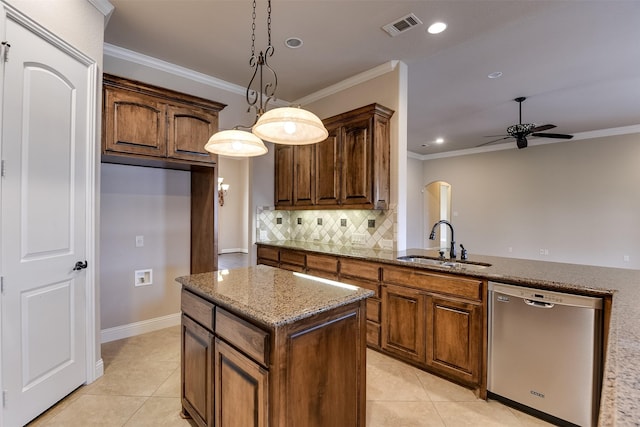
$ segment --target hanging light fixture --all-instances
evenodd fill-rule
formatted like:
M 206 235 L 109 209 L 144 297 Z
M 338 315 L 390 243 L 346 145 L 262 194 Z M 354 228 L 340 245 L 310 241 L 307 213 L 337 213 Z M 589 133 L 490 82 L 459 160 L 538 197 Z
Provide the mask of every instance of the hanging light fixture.
M 277 76 L 275 72 L 268 64 L 268 58 L 273 55 L 274 49 L 271 43 L 271 0 L 268 1 L 267 18 L 268 47 L 257 55 L 255 50 L 256 6 L 256 0 L 253 0 L 251 56 L 249 62 L 254 71 L 246 91 L 246 99 L 249 106 L 248 111 L 254 110 L 256 117 L 253 126 L 237 126 L 232 130 L 218 132 L 211 137 L 205 146 L 206 150 L 213 153 L 228 156 L 240 156 L 245 157 L 261 155 L 266 153 L 267 149 L 262 140 L 266 140 L 277 144 L 298 145 L 311 144 L 323 141 L 327 138 L 328 132 L 321 121 L 315 114 L 298 107 L 281 107 L 266 111 L 269 102 L 274 99 L 277 86 Z M 251 128 L 253 132 L 243 131 L 238 128 Z M 265 70 L 270 75 L 265 84 Z

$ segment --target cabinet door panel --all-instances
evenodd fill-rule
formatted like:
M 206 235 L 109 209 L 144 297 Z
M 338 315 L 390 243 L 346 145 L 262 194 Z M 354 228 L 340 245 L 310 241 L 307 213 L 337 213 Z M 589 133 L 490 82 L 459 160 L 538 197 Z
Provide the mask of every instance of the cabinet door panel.
M 382 348 L 403 358 L 424 363 L 426 350 L 425 345 L 425 316 L 424 295 L 417 291 L 388 285 L 384 285 L 382 291 Z
M 478 383 L 479 375 L 481 360 L 480 350 L 482 346 L 482 331 L 481 306 L 465 302 L 439 297 L 431 297 L 428 303 L 428 321 L 427 364 L 434 368 L 455 378 L 471 383 Z
M 214 426 L 213 409 L 213 335 L 205 329 L 187 317 L 182 315 L 182 346 L 181 350 L 182 364 L 182 389 L 181 393 L 183 406 L 194 420 L 201 426 Z
M 340 200 L 342 204 L 346 205 L 353 204 L 372 204 L 372 141 L 370 120 L 361 120 L 356 122 L 350 123 L 344 126 L 342 138 L 342 167 L 341 182 L 342 180 Z
M 294 167 L 293 194 L 293 204 L 296 206 L 310 206 L 314 204 L 315 196 L 314 174 L 315 152 L 315 145 L 304 145 L 302 146 L 295 146 L 293 151 Z
M 293 161 L 293 146 L 280 145 L 276 145 L 274 152 L 275 158 L 275 206 L 293 206 L 293 173 L 292 169 Z
M 365 366 L 359 366 L 359 361 L 364 353 L 364 328 L 362 312 L 352 311 L 338 315 L 332 311 L 324 324 L 297 325 L 282 345 L 286 350 L 287 365 L 286 386 L 284 393 L 286 397 L 286 422 L 279 425 L 294 426 L 364 426 L 362 406 L 365 402 L 363 393 L 361 370 Z
M 268 372 L 221 340 L 215 340 L 216 398 L 215 403 L 216 427 L 261 427 L 267 425 L 268 405 Z
M 339 133 L 338 129 L 330 129 L 328 139 L 316 145 L 316 163 L 315 196 L 317 205 L 337 205 L 339 201 L 340 183 L 340 177 L 339 173 L 340 169 L 339 160 Z
M 166 141 L 166 117 L 165 106 L 153 98 L 139 94 L 134 94 L 124 91 L 118 91 L 110 89 L 105 89 L 105 151 L 147 155 L 159 157 L 165 157 L 167 152 Z
M 186 160 L 192 160 L 206 162 L 215 162 L 217 157 L 203 149 L 210 136 L 217 132 L 218 122 L 217 114 L 207 114 L 201 111 L 199 112 L 189 108 L 173 106 L 170 105 L 167 112 L 169 125 L 168 142 L 168 157 Z

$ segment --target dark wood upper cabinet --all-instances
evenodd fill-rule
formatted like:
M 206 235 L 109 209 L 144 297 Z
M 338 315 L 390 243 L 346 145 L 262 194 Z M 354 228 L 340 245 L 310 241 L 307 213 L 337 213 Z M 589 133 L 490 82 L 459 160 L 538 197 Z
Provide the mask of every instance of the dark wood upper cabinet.
M 226 106 L 220 103 L 131 80 L 104 74 L 103 79 L 104 92 L 102 162 L 181 169 L 190 169 L 190 165 L 215 165 L 217 156 L 207 152 L 204 147 L 210 136 L 218 130 L 218 113 Z
M 279 154 L 280 147 L 276 147 L 275 170 L 276 191 L 275 202 L 276 207 L 287 209 L 303 209 L 307 208 L 322 209 L 350 208 L 355 209 L 388 209 L 390 189 L 390 134 L 389 121 L 394 111 L 377 104 L 373 104 L 323 120 L 330 133 L 326 141 L 306 146 L 294 146 L 290 155 Z
M 315 147 L 312 145 L 303 145 L 299 146 L 294 146 L 293 154 L 294 168 L 293 195 L 293 204 L 296 206 L 312 206 L 315 201 L 315 184 L 314 180 L 315 176 Z
M 279 207 L 293 206 L 293 151 L 294 147 L 290 145 L 276 145 L 274 150 L 275 162 L 275 190 L 274 194 L 275 200 L 275 205 Z M 291 165 L 291 168 L 280 166 L 279 168 L 278 165 Z
M 340 159 L 339 146 L 340 139 L 339 132 L 340 128 L 328 129 L 329 135 L 326 140 L 315 145 L 315 170 L 316 176 L 315 183 L 315 203 L 318 205 L 325 205 L 334 206 L 339 203 L 340 185 L 340 170 L 339 163 Z
M 216 162 L 216 157 L 204 149 L 204 145 L 213 134 L 217 132 L 218 128 L 218 114 L 192 108 L 181 106 L 168 105 L 167 110 L 168 130 L 167 141 L 167 156 L 171 158 L 196 161 L 197 162 Z

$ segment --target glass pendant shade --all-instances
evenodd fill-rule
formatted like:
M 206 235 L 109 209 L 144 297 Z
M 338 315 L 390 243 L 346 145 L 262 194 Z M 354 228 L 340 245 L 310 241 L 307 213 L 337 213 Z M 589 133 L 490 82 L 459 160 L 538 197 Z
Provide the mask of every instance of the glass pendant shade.
M 314 114 L 304 109 L 291 107 L 282 107 L 270 110 L 261 115 L 252 129 L 253 134 L 259 138 L 268 141 L 279 144 L 294 145 L 300 145 L 311 144 L 323 141 L 328 137 L 328 132 L 319 118 Z
M 211 153 L 233 157 L 249 157 L 262 155 L 267 153 L 267 149 L 262 140 L 255 135 L 249 132 L 233 129 L 235 130 L 226 130 L 215 133 L 206 144 L 204 148 Z

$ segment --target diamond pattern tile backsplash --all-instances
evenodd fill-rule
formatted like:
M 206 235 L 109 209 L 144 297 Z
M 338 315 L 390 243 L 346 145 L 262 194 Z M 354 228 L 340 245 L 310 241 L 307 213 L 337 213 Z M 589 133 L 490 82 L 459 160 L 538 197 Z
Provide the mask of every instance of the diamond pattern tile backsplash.
M 290 240 L 334 244 L 344 246 L 354 246 L 374 248 L 395 249 L 396 233 L 396 221 L 397 215 L 395 209 L 383 211 L 375 210 L 312 210 L 290 211 L 276 210 L 272 207 L 259 207 L 257 213 L 257 242 Z

